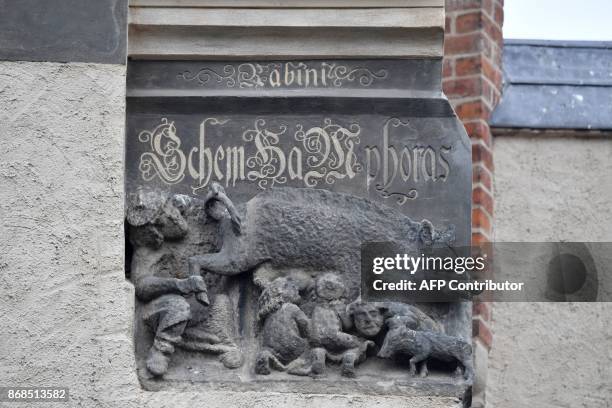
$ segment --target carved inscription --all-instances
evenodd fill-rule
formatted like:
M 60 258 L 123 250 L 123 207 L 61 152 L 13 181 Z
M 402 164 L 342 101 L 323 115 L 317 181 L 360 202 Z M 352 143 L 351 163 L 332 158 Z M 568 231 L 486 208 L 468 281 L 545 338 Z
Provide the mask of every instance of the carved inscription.
M 320 125 L 291 124 L 283 122 L 271 124 L 265 119 L 259 117 L 238 136 L 228 135 L 227 140 L 240 140 L 240 144 L 229 145 L 209 143 L 209 133 L 229 128 L 232 120 L 210 117 L 200 122 L 197 144 L 187 149 L 177 133 L 175 124 L 164 117 L 154 129 L 141 131 L 138 136 L 140 142 L 146 144 L 147 150 L 140 155 L 139 170 L 144 181 L 149 181 L 157 178 L 167 185 L 177 184 L 188 178 L 193 195 L 198 194 L 214 181 L 233 187 L 239 182 L 254 182 L 262 190 L 272 187 L 285 185 L 290 181 L 309 187 L 331 186 L 339 179 L 353 180 L 359 173 L 365 173 L 366 187 L 368 191 L 373 188 L 384 198 L 394 198 L 399 206 L 420 196 L 416 186 L 423 183 L 446 182 L 451 172 L 447 156 L 452 150 L 450 146 L 432 146 L 415 143 L 398 145 L 391 143 L 391 131 L 404 131 L 403 140 L 410 141 L 415 131 L 410 124 L 395 118 L 387 120 L 381 130 L 382 135 L 368 140 L 381 140 L 381 144 L 364 146 L 360 151 L 362 127 L 357 123 L 342 125 L 329 118 L 324 119 Z
M 382 146 L 365 146 L 367 175 L 367 188 L 370 189 L 372 185 L 385 198 L 393 197 L 397 199 L 397 203 L 401 205 L 418 197 L 418 190 L 414 188 L 407 191 L 392 191 L 391 187 L 398 180 L 407 183 L 412 182 L 416 184 L 420 182 L 446 182 L 450 174 L 450 165 L 445 156 L 451 152 L 451 147 L 442 145 L 439 149 L 428 146 L 395 146 L 390 143 L 390 129 L 395 128 L 408 128 L 412 126 L 396 118 L 391 118 L 385 124 L 383 128 Z
M 222 70 L 215 70 L 209 67 L 204 67 L 195 72 L 187 70 L 178 74 L 179 79 L 189 82 L 195 82 L 202 87 L 215 82 L 228 88 L 270 88 L 293 87 L 306 88 L 329 87 L 341 87 L 349 83 L 363 87 L 369 87 L 373 82 L 387 78 L 388 72 L 384 69 L 373 71 L 361 66 L 351 67 L 342 64 L 325 62 L 308 64 L 303 62 L 288 62 L 267 64 L 253 63 L 244 63 L 237 65 L 226 64 Z

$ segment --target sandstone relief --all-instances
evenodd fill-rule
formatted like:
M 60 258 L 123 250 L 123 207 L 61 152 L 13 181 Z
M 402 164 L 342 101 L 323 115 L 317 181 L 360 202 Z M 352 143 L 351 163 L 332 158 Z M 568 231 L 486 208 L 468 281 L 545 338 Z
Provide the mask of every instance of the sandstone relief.
M 367 199 L 340 193 L 308 188 L 272 188 L 259 193 L 247 202 L 236 205 L 219 184 L 211 183 L 203 199 L 177 194 L 173 195 L 140 189 L 129 198 L 126 221 L 132 254 L 128 272 L 136 290 L 136 349 L 140 378 L 149 384 L 167 381 L 232 381 L 283 376 L 311 381 L 332 375 L 347 379 L 360 377 L 363 364 L 388 364 L 404 372 L 406 377 L 428 374 L 428 362 L 435 360 L 443 373 L 456 371 L 467 382 L 472 380 L 471 346 L 459 336 L 445 333 L 444 314 L 437 308 L 390 302 L 370 303 L 360 301 L 359 253 L 361 243 L 367 241 L 401 241 L 415 248 L 436 244 L 451 244 L 454 237 L 452 225 L 438 230 L 427 220 L 416 222 L 394 209 Z M 362 375 L 369 376 L 381 368 L 373 365 Z

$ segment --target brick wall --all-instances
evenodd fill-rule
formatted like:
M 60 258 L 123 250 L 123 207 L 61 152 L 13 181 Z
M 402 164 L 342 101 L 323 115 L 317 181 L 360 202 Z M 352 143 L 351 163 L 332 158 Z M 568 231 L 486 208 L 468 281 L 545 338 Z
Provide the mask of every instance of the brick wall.
M 472 240 L 474 244 L 489 242 L 492 237 L 494 208 L 493 193 L 494 170 L 491 131 L 488 122 L 492 111 L 500 99 L 502 86 L 501 64 L 503 44 L 502 28 L 503 22 L 503 0 L 446 0 L 446 20 L 445 53 L 443 72 L 443 89 L 464 124 L 472 142 L 473 180 Z M 473 406 L 483 406 L 485 402 L 484 393 L 484 383 L 486 379 L 486 358 L 492 344 L 493 337 L 490 329 L 491 311 L 491 303 L 475 303 L 473 311 L 473 329 L 476 363 L 478 371 L 474 389 Z

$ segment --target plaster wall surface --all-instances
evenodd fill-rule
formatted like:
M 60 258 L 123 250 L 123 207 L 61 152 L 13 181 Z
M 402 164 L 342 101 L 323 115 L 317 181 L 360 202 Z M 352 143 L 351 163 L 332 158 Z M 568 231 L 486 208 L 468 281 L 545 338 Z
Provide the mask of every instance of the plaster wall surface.
M 487 390 L 487 406 L 496 408 L 539 407 L 609 407 L 612 400 L 612 303 L 495 303 L 493 310 L 494 343 L 489 358 Z M 500 242 L 546 242 L 563 241 L 612 242 L 612 214 L 610 210 L 612 193 L 612 138 L 536 137 L 517 134 L 507 137 L 496 137 L 494 146 L 495 168 L 495 241 Z M 593 256 L 599 265 L 612 262 L 612 255 L 595 249 Z
M 70 403 L 61 406 L 82 407 L 317 407 L 457 407 L 462 404 L 453 398 L 350 395 L 312 395 L 302 394 L 177 391 L 149 392 L 143 391 L 137 380 L 133 348 L 133 287 L 124 277 L 123 197 L 125 102 L 125 66 L 79 63 L 0 62 L 0 199 L 0 382 L 1 386 L 60 386 L 70 388 Z M 36 403 L 38 407 L 58 405 Z

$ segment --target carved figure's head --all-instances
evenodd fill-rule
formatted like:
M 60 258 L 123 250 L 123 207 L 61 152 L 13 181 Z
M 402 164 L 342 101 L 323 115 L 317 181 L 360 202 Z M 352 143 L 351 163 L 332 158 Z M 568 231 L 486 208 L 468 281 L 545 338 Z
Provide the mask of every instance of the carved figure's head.
M 183 216 L 185 210 L 188 206 L 189 197 L 180 195 L 169 197 L 164 194 L 156 192 L 150 192 L 146 193 L 139 189 L 137 194 L 132 198 L 128 204 L 126 219 L 130 226 L 133 227 L 130 232 L 130 238 L 135 246 L 147 246 L 155 248 L 159 248 L 165 240 L 177 240 L 183 238 L 189 231 L 188 225 Z
M 224 188 L 219 183 L 213 182 L 209 187 L 207 194 L 204 199 L 205 210 L 207 215 L 217 221 L 221 220 L 229 215 L 232 222 L 232 228 L 236 234 L 241 234 L 241 220 L 233 203 L 226 194 Z
M 377 356 L 381 358 L 391 358 L 399 351 L 404 348 L 404 341 L 410 337 L 414 337 L 414 331 L 408 329 L 400 318 L 396 317 L 387 320 L 387 323 L 389 330 L 386 335 L 382 346 Z
M 346 294 L 346 289 L 344 284 L 338 275 L 333 273 L 326 273 L 317 278 L 315 286 L 316 293 L 319 298 L 329 301 L 343 298 Z
M 270 282 L 262 292 L 258 302 L 259 306 L 258 319 L 261 320 L 280 308 L 285 303 L 298 303 L 301 299 L 298 287 L 293 281 L 283 277 L 279 277 Z
M 367 338 L 372 338 L 379 334 L 383 327 L 384 323 L 384 319 L 383 312 L 380 307 L 373 303 L 361 302 L 351 303 L 348 310 L 353 319 L 354 325 L 358 333 Z

